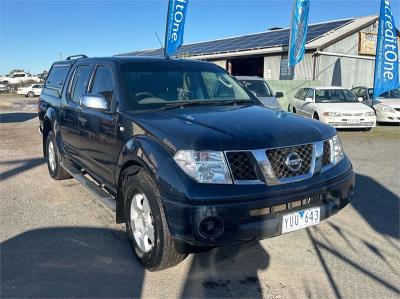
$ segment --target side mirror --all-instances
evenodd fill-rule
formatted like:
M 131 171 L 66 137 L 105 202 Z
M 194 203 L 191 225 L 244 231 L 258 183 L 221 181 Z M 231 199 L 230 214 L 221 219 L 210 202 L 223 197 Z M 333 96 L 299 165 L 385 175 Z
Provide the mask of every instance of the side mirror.
M 107 100 L 106 99 L 103 95 L 97 94 L 86 94 L 81 97 L 81 105 L 84 107 L 98 110 L 103 111 L 105 111 L 109 109 Z
M 313 98 L 309 97 L 308 96 L 305 100 L 306 103 L 313 103 Z
M 364 98 L 362 97 L 358 97 L 358 101 L 361 102 L 365 101 L 364 100 Z
M 278 98 L 283 98 L 284 96 L 283 92 L 276 92 L 275 97 Z

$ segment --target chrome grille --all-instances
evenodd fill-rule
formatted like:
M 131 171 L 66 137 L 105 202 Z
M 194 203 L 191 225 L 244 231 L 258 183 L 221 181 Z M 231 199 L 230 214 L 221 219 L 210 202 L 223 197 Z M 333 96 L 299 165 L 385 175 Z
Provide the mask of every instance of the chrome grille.
M 329 140 L 325 140 L 323 146 L 323 152 L 322 163 L 323 167 L 328 165 L 331 164 L 331 147 L 330 142 Z
M 234 180 L 237 181 L 249 181 L 258 180 L 258 178 L 255 170 L 256 162 L 251 152 L 227 152 L 226 154 Z
M 303 145 L 265 150 L 274 172 L 277 179 L 281 179 L 290 178 L 298 176 L 304 175 L 310 172 L 310 168 L 312 163 L 313 149 L 313 144 Z M 295 171 L 289 168 L 286 162 L 288 156 L 293 153 L 297 153 L 300 157 L 302 161 L 301 166 L 299 170 Z

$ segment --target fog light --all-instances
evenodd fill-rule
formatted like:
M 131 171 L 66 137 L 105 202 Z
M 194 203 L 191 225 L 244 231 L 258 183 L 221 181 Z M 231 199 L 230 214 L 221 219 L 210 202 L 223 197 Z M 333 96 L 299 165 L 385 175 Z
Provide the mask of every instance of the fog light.
M 202 220 L 199 226 L 199 231 L 201 235 L 205 238 L 210 239 L 215 238 L 221 235 L 223 231 L 224 227 L 223 222 L 220 218 L 213 216 L 206 218 Z

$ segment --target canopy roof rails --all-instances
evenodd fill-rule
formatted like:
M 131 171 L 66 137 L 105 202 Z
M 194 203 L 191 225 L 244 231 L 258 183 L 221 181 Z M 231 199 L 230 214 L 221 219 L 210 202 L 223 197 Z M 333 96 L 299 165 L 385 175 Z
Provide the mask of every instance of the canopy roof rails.
M 70 60 L 83 58 L 87 58 L 89 57 L 83 54 L 78 54 L 80 55 L 75 55 L 69 56 L 65 59 L 68 60 Z

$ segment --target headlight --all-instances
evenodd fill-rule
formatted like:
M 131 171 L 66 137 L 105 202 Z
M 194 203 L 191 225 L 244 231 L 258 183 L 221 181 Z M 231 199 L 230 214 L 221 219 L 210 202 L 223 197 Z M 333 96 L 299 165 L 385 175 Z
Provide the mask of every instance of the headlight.
M 343 149 L 342 143 L 339 137 L 340 136 L 335 135 L 331 140 L 332 152 L 331 162 L 335 165 L 337 164 L 344 159 L 345 155 Z
M 391 113 L 395 113 L 395 110 L 392 108 L 388 106 L 382 105 L 382 104 L 378 106 L 378 109 L 383 112 Z
M 229 171 L 223 152 L 209 151 L 199 151 L 201 152 L 186 150 L 176 152 L 174 159 L 179 166 L 190 176 L 198 182 L 200 183 L 219 184 L 232 184 L 232 182 Z
M 370 117 L 375 116 L 375 112 L 373 111 L 369 112 L 366 112 L 365 115 L 366 117 Z
M 341 113 L 337 112 L 324 112 L 323 114 L 324 116 L 335 117 L 341 117 Z

